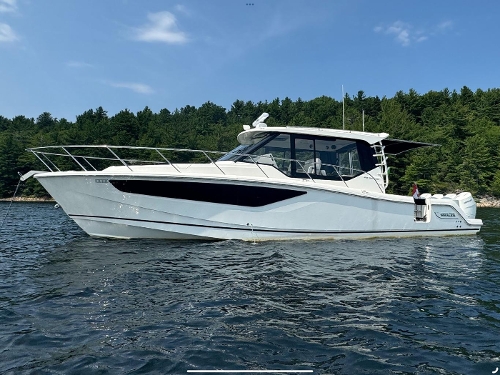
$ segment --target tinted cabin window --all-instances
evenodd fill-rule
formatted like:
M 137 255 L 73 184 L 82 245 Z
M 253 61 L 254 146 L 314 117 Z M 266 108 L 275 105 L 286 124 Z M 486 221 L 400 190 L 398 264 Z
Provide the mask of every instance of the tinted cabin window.
M 295 138 L 295 155 L 294 159 L 296 159 L 295 163 L 294 173 L 297 174 L 316 174 L 315 156 L 314 145 L 314 140 L 311 139 Z M 317 169 L 320 169 L 319 165 Z
M 273 166 L 289 176 L 290 174 L 290 161 L 291 157 L 290 136 L 289 134 L 278 134 L 268 138 L 254 149 L 249 152 L 250 156 L 244 157 L 242 161 L 249 162 L 253 162 L 261 164 L 265 164 Z
M 121 180 L 118 179 L 109 181 L 113 186 L 120 191 L 133 194 L 204 202 L 252 207 L 259 207 L 271 204 L 307 194 L 306 191 L 260 186 L 216 183 L 187 181 L 165 181 L 143 180 Z
M 296 136 L 294 140 L 295 150 L 295 167 L 292 174 L 297 177 L 308 177 L 308 175 L 314 178 L 344 180 L 355 177 L 374 168 L 376 161 L 373 155 L 373 149 L 366 142 L 334 138 L 319 138 L 315 139 L 303 138 Z
M 239 156 L 228 160 L 232 160 L 271 165 L 288 176 L 304 178 L 315 178 L 339 180 L 347 180 L 375 168 L 376 159 L 373 155 L 374 151 L 367 142 L 337 138 L 305 136 L 293 134 L 263 134 L 259 140 L 243 151 L 236 149 L 235 153 L 240 152 Z

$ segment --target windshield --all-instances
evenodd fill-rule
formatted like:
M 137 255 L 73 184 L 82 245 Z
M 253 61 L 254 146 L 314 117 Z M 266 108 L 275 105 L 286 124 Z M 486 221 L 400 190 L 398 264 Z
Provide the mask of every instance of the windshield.
M 373 150 L 368 143 L 357 140 L 328 137 L 317 137 L 304 135 L 281 133 L 270 134 L 264 133 L 252 139 L 252 144 L 239 146 L 218 160 L 240 161 L 250 163 L 262 164 L 272 166 L 288 176 L 300 178 L 309 178 L 312 174 L 315 178 L 335 180 L 347 180 L 360 175 L 375 168 L 377 161 L 373 154 Z
M 280 170 L 285 174 L 290 175 L 290 167 L 291 151 L 290 134 L 275 134 L 266 138 L 247 153 L 252 154 L 241 158 L 242 161 L 270 165 Z
M 240 145 L 235 148 L 218 159 L 218 161 L 234 161 L 239 158 L 237 157 L 240 155 L 246 153 L 245 151 L 253 145 Z
M 266 140 L 270 135 L 266 133 L 261 133 L 251 139 L 252 143 L 250 144 L 241 144 L 226 154 L 221 157 L 218 161 L 236 161 L 241 158 L 239 156 L 243 154 L 250 154 L 252 149 L 259 148 L 254 146 L 257 144 L 260 144 L 261 142 Z

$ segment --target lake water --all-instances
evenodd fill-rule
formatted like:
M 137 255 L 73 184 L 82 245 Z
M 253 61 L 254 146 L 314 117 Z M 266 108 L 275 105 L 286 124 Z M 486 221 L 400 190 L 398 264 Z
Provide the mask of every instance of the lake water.
M 60 373 L 105 374 L 186 374 L 188 370 L 285 370 L 311 370 L 315 374 L 491 374 L 500 364 L 500 209 L 478 209 L 478 215 L 486 223 L 478 236 L 381 240 L 246 243 L 235 241 L 207 242 L 180 242 L 149 240 L 107 240 L 88 237 L 59 209 L 50 203 L 14 203 L 0 231 L 0 374 L 56 374 Z M 9 203 L 0 203 L 0 221 L 4 218 Z

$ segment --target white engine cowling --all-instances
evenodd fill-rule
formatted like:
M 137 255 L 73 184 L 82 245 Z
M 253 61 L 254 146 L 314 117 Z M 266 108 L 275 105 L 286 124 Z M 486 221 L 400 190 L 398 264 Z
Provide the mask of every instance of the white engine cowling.
M 477 210 L 476 204 L 470 192 L 462 192 L 456 196 L 454 200 L 456 200 L 458 203 L 460 207 L 465 213 L 467 217 L 467 218 L 474 219 L 476 215 L 476 208 Z

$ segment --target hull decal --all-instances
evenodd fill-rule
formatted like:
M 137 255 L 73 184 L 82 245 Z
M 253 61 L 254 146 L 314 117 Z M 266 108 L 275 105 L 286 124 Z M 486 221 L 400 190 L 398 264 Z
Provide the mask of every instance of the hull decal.
M 267 187 L 217 183 L 174 181 L 136 180 L 118 180 L 114 179 L 109 181 L 115 188 L 123 192 L 135 194 L 186 200 L 196 201 L 252 207 L 259 207 L 307 194 L 306 191 Z
M 252 229 L 255 232 L 271 232 L 297 234 L 320 234 L 331 235 L 354 234 L 361 234 L 404 233 L 416 233 L 420 234 L 424 233 L 441 232 L 476 232 L 480 229 L 474 227 L 468 228 L 447 228 L 437 229 L 415 230 L 377 230 L 371 231 L 337 230 L 304 230 L 260 228 L 253 226 Z M 250 230 L 247 226 L 231 227 L 233 226 L 194 224 L 173 222 L 156 220 L 133 219 L 104 216 L 97 216 L 73 214 L 69 214 L 68 216 L 74 219 L 86 219 L 90 220 L 94 219 L 111 220 L 119 220 L 127 222 L 149 223 L 193 227 L 214 229 L 248 231 Z

